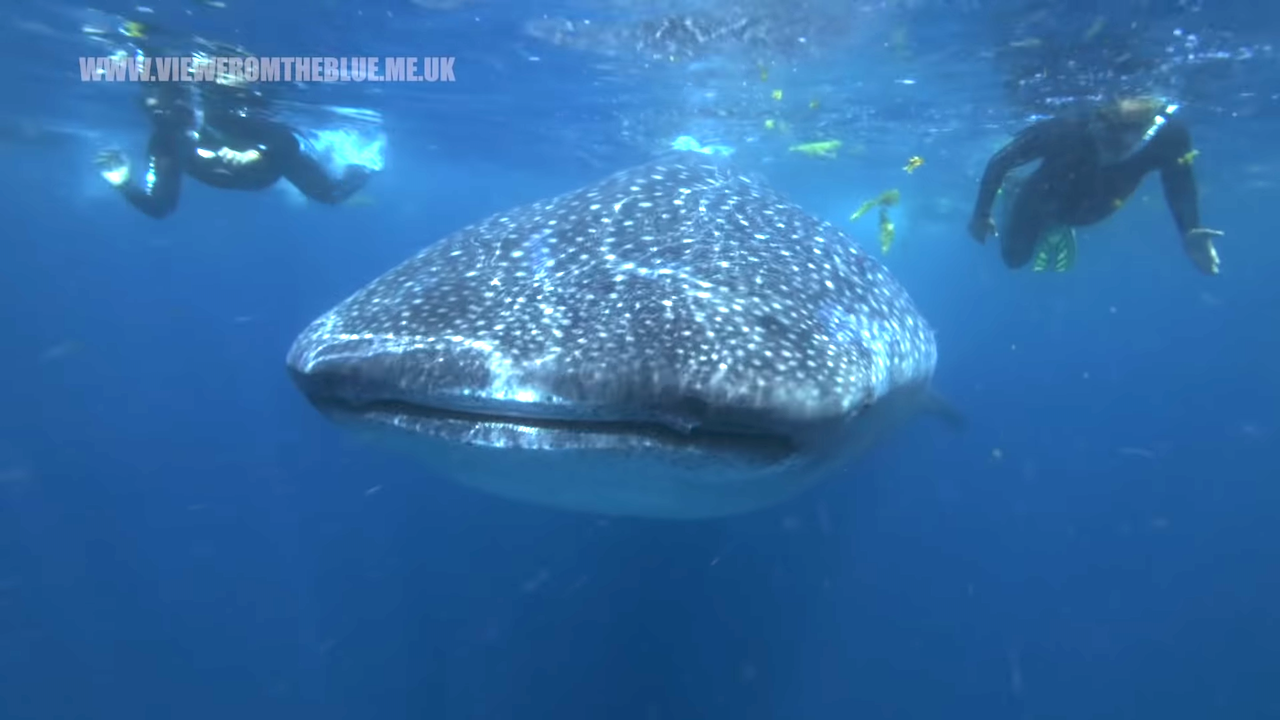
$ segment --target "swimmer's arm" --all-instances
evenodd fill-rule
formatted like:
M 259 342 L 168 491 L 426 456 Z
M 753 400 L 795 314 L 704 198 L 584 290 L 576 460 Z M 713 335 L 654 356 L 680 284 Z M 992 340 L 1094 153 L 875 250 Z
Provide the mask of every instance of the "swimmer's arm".
M 1161 140 L 1158 156 L 1160 160 L 1159 166 L 1165 198 L 1181 236 L 1185 237 L 1190 230 L 1200 227 L 1198 203 L 1198 192 L 1191 157 L 1193 148 L 1190 133 L 1184 125 L 1172 122 L 1160 133 Z
M 1048 153 L 1055 140 L 1062 132 L 1060 120 L 1053 119 L 1041 122 L 1031 126 L 1020 133 L 989 160 L 982 178 L 974 210 L 974 218 L 989 218 L 996 196 L 1009 172 L 1016 168 L 1042 158 Z
M 169 215 L 177 206 L 180 193 L 182 171 L 180 160 L 180 141 L 163 133 L 154 133 L 149 141 L 147 162 L 141 177 L 131 177 L 128 182 L 120 186 L 121 192 L 130 203 L 143 213 L 158 219 Z

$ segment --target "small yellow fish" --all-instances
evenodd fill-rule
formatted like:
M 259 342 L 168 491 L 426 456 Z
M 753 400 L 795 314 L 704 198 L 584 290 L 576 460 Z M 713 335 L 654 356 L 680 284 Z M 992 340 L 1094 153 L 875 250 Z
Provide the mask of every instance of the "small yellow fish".
M 775 119 L 765 119 L 764 125 L 766 130 L 771 130 L 775 129 L 777 124 Z
M 851 215 L 850 220 L 854 221 L 870 210 L 876 207 L 887 208 L 896 205 L 900 199 L 900 192 L 896 189 L 892 189 L 875 198 L 865 202 Z
M 909 58 L 911 54 L 911 44 L 909 40 L 907 28 L 901 27 L 891 32 L 885 45 L 896 55 L 900 58 Z
M 819 109 L 821 104 L 819 100 L 815 99 L 810 101 L 809 106 L 810 109 Z
M 813 157 L 818 157 L 832 159 L 836 157 L 836 151 L 842 146 L 842 142 L 838 140 L 829 140 L 827 141 L 815 142 L 793 145 L 788 149 L 792 152 L 798 152 Z
M 783 91 L 780 89 L 776 89 L 772 91 L 772 96 L 773 100 L 778 101 L 782 100 L 783 95 Z
M 925 161 L 922 157 L 916 156 L 912 156 L 907 162 L 903 169 L 905 171 L 909 174 L 911 174 L 925 163 Z
M 1186 165 L 1192 165 L 1195 159 L 1199 155 L 1199 151 L 1193 149 L 1178 159 L 1179 164 Z
M 1093 23 L 1085 33 L 1083 39 L 1088 42 L 1094 39 L 1105 27 L 1107 23 L 1107 18 L 1104 16 L 1098 16 Z
M 879 208 L 878 217 L 879 240 L 883 255 L 888 253 L 896 237 L 896 227 L 889 214 L 888 209 L 896 205 L 900 199 L 900 192 L 896 189 L 892 189 L 873 199 L 865 202 L 851 215 L 850 220 L 854 221 L 873 208 Z
M 887 208 L 881 207 L 879 214 L 879 239 L 883 255 L 888 253 L 895 239 L 895 226 L 889 217 Z

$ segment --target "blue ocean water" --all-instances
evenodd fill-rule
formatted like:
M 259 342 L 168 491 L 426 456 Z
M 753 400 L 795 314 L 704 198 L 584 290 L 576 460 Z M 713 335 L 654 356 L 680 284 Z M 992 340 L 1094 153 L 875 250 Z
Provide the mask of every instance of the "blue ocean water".
M 226 193 L 186 182 L 179 212 L 159 222 L 131 210 L 96 177 L 91 158 L 107 143 L 141 147 L 147 131 L 131 88 L 78 82 L 84 8 L 28 2 L 4 10 L 5 80 L 0 316 L 0 719 L 272 718 L 977 719 L 1277 718 L 1279 421 L 1277 247 L 1269 241 L 1271 203 L 1277 203 L 1274 83 L 1254 62 L 1275 11 L 1227 3 L 1208 9 L 1177 2 L 1115 7 L 964 3 L 866 4 L 843 47 L 818 60 L 737 69 L 731 84 L 699 86 L 706 60 L 684 77 L 620 55 L 545 44 L 525 30 L 528 20 L 577 13 L 624 24 L 637 8 L 466 2 L 446 9 L 382 0 L 365 4 L 173 5 L 142 14 L 172 29 L 243 43 L 262 55 L 457 55 L 456 85 L 308 89 L 385 113 L 390 141 L 387 168 L 354 203 L 335 208 L 301 204 L 286 192 Z M 337 430 L 305 403 L 282 369 L 288 343 L 316 315 L 429 242 L 496 211 L 572 189 L 653 155 L 684 131 L 729 144 L 797 202 L 875 247 L 875 224 L 846 218 L 865 199 L 899 186 L 898 238 L 885 261 L 938 329 L 939 390 L 971 420 L 961 436 L 921 420 L 839 477 L 784 505 L 742 517 L 691 523 L 595 518 L 505 502 L 444 481 Z M 1081 232 L 1079 267 L 1063 275 L 1005 271 L 995 248 L 970 241 L 963 228 L 985 157 L 1034 112 L 1002 82 L 1001 48 L 1034 36 L 1036 13 L 1050 12 L 1073 37 L 1111 17 L 1109 41 L 1165 49 L 1193 33 L 1224 56 L 1214 65 L 1189 50 L 1149 72 L 1188 95 L 1205 222 L 1223 231 L 1221 277 L 1200 277 L 1183 255 L 1154 177 L 1114 219 Z M 847 151 L 831 162 L 788 151 L 789 144 L 843 137 Z M 908 176 L 901 167 L 913 155 L 926 163 Z M 748 77 L 758 105 L 741 100 Z M 124 4 L 98 9 L 138 17 Z

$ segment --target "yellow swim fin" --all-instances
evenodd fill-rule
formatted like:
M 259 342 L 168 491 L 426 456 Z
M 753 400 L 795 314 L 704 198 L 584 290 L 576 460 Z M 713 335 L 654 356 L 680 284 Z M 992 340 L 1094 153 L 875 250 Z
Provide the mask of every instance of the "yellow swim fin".
M 149 29 L 145 24 L 135 21 L 124 21 L 120 27 L 120 32 L 127 37 L 138 39 L 146 39 Z
M 1063 226 L 1047 232 L 1038 245 L 1033 264 L 1033 270 L 1037 272 L 1049 271 L 1058 272 L 1066 272 L 1074 267 L 1077 256 L 1077 246 L 1074 228 Z

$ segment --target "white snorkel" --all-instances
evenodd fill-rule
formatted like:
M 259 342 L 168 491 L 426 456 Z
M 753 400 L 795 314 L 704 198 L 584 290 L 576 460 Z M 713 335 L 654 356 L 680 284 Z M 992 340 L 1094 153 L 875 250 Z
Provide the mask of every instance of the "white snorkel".
M 1170 119 L 1174 113 L 1176 113 L 1180 106 L 1169 102 L 1153 119 L 1151 124 L 1133 150 L 1130 155 L 1146 147 Z

